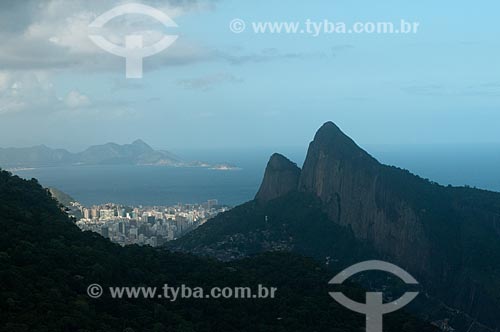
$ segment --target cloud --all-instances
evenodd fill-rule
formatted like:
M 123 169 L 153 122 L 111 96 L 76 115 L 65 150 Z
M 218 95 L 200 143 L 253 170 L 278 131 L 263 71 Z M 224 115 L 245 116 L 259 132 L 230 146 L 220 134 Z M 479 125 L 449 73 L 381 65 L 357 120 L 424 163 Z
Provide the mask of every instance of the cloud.
M 69 108 L 76 109 L 91 106 L 92 104 L 90 100 L 87 96 L 76 91 L 71 91 L 63 98 L 58 97 L 48 74 L 44 72 L 35 72 L 37 71 L 27 72 L 23 71 L 19 72 L 2 71 L 0 74 L 0 115 L 3 114 L 25 112 L 36 112 L 41 113 L 54 112 Z
M 101 108 L 105 105 L 116 110 L 124 107 L 118 103 L 106 101 L 91 101 L 89 97 L 78 91 L 72 91 L 64 96 L 58 96 L 52 82 L 54 76 L 65 70 L 73 73 L 88 72 L 124 71 L 125 60 L 105 52 L 91 42 L 88 36 L 88 25 L 98 16 L 110 9 L 127 1 L 117 2 L 113 0 L 49 0 L 45 1 L 31 0 L 2 0 L 0 4 L 0 36 L 2 43 L 0 50 L 0 115 L 24 112 L 48 113 L 71 109 L 74 115 L 77 109 Z M 112 42 L 118 44 L 123 43 L 124 37 L 132 31 L 143 34 L 146 46 L 162 37 L 164 27 L 153 19 L 143 15 L 128 15 L 123 19 L 114 19 L 101 33 Z M 179 41 L 161 57 L 145 63 L 145 70 L 166 66 L 176 66 L 201 61 L 211 56 L 206 50 L 184 41 Z M 173 19 L 188 12 L 213 9 L 215 1 L 207 0 L 148 0 L 143 2 L 167 13 Z
M 64 119 L 72 121 L 76 119 L 94 119 L 98 117 L 109 119 L 135 116 L 137 112 L 134 103 L 121 101 L 102 99 L 92 99 L 87 95 L 77 90 L 72 90 L 67 93 L 62 95 L 58 95 L 54 86 L 51 82 L 51 75 L 47 75 L 44 71 L 39 72 L 33 71 L 28 72 L 24 71 L 10 72 L 12 71 L 0 71 L 0 116 L 8 116 L 10 119 L 17 118 L 27 119 L 26 116 L 40 118 L 45 118 L 49 115 L 54 119 Z
M 196 78 L 179 80 L 177 84 L 187 89 L 191 89 L 207 91 L 217 85 L 227 83 L 241 83 L 243 80 L 232 75 L 228 73 L 218 73 L 214 74 L 208 75 Z
M 123 71 L 125 59 L 108 53 L 97 46 L 88 38 L 90 30 L 87 26 L 98 16 L 117 5 L 130 1 L 98 0 L 49 0 L 41 2 L 36 0 L 5 0 L 0 2 L 0 36 L 2 43 L 0 50 L 0 62 L 3 70 L 67 70 L 88 72 Z M 153 56 L 144 63 L 144 70 L 173 66 L 181 66 L 208 61 L 224 61 L 234 65 L 291 59 L 299 59 L 335 56 L 339 52 L 352 47 L 351 45 L 339 45 L 326 52 L 284 52 L 274 48 L 269 48 L 256 52 L 247 52 L 238 48 L 230 50 L 210 49 L 194 43 L 187 38 L 180 38 L 160 56 Z M 125 15 L 120 18 L 116 18 L 107 23 L 99 32 L 105 38 L 118 45 L 123 45 L 126 35 L 137 33 L 143 36 L 145 45 L 153 44 L 161 38 L 164 33 L 172 34 L 171 30 L 165 31 L 165 27 L 155 20 L 143 15 Z M 142 2 L 163 11 L 173 18 L 193 12 L 213 10 L 217 0 L 147 0 Z
M 56 0 L 41 1 L 27 0 L 21 1 L 5 0 L 0 3 L 0 36 L 2 43 L 0 50 L 0 61 L 3 69 L 24 70 L 61 69 L 68 68 L 80 70 L 123 70 L 124 60 L 106 53 L 95 45 L 88 37 L 89 30 L 88 25 L 99 15 L 121 3 L 110 0 L 76 0 L 72 1 Z M 113 43 L 123 44 L 124 36 L 131 32 L 140 33 L 144 36 L 145 44 L 152 43 L 162 37 L 164 27 L 153 19 L 143 15 L 127 15 L 115 19 L 102 29 L 102 34 Z M 157 0 L 142 1 L 164 12 L 173 18 L 194 11 L 214 9 L 214 1 L 178 0 L 163 1 Z M 174 44 L 160 61 L 154 62 L 156 66 L 179 65 L 199 61 L 207 54 L 200 48 L 183 42 Z
M 0 2 L 0 31 L 4 33 L 16 33 L 21 32 L 32 22 L 38 7 L 36 0 L 26 0 L 22 1 L 14 0 L 4 0 Z
M 41 108 L 47 107 L 59 102 L 55 94 L 53 86 L 44 73 L 30 72 L 14 73 L 4 71 L 0 73 L 0 114 L 19 112 L 34 108 L 34 107 Z
M 73 109 L 76 108 L 87 107 L 91 105 L 90 98 L 85 95 L 84 95 L 77 91 L 70 91 L 67 95 L 64 101 L 66 106 Z
M 119 102 L 99 100 L 94 96 L 90 98 L 80 91 L 72 91 L 65 95 L 58 95 L 52 83 L 54 76 L 69 72 L 73 75 L 108 72 L 116 72 L 124 75 L 125 59 L 108 53 L 95 45 L 88 37 L 88 25 L 98 16 L 117 5 L 130 1 L 100 0 L 23 0 L 2 0 L 0 4 L 0 36 L 2 43 L 0 50 L 0 115 L 9 113 L 28 112 L 47 113 L 71 109 L 71 115 L 78 114 L 77 109 L 90 112 L 90 108 L 104 107 L 110 104 L 117 109 L 124 108 Z M 249 51 L 238 47 L 227 50 L 208 48 L 193 42 L 187 38 L 179 38 L 169 49 L 161 54 L 147 59 L 144 63 L 144 71 L 173 66 L 183 66 L 203 62 L 220 62 L 237 65 L 275 61 L 327 57 L 332 57 L 335 53 L 351 47 L 347 45 L 340 45 L 324 52 L 289 52 L 270 47 L 259 51 Z M 143 34 L 145 45 L 153 43 L 163 36 L 165 28 L 160 23 L 143 15 L 126 15 L 125 17 L 112 19 L 100 32 L 106 39 L 116 44 L 124 44 L 124 36 L 133 32 Z M 216 0 L 147 0 L 141 2 L 163 11 L 174 19 L 188 13 L 215 9 Z M 186 89 L 206 91 L 223 84 L 242 82 L 242 79 L 227 73 L 222 72 L 198 77 L 188 78 L 176 81 L 178 85 Z M 112 87 L 112 92 L 121 89 L 142 89 L 140 85 L 131 83 Z

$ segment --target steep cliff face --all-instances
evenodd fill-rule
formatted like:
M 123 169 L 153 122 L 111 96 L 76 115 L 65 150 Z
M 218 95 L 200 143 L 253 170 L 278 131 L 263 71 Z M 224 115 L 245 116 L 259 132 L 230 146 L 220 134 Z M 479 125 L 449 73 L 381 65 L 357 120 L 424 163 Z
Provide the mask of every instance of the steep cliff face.
M 282 155 L 277 153 L 272 155 L 267 165 L 262 183 L 258 192 L 255 197 L 256 200 L 260 202 L 267 202 L 271 200 L 282 196 L 297 189 L 300 175 L 300 168 L 294 163 Z
M 322 202 L 324 210 L 333 222 L 351 229 L 357 239 L 367 241 L 380 255 L 405 268 L 418 277 L 430 293 L 452 306 L 493 326 L 500 323 L 494 314 L 500 309 L 497 295 L 488 294 L 487 288 L 498 294 L 500 282 L 489 269 L 497 270 L 500 263 L 500 238 L 497 231 L 499 216 L 500 194 L 465 188 L 447 188 L 421 178 L 401 169 L 381 164 L 358 146 L 333 123 L 328 122 L 319 129 L 310 145 L 299 181 L 298 191 L 316 195 Z M 490 262 L 484 262 L 487 255 Z M 485 289 L 484 284 L 490 285 Z
M 381 164 L 342 132 L 334 123 L 328 122 L 321 127 L 310 144 L 302 170 L 281 155 L 273 155 L 267 166 L 263 182 L 255 200 L 216 217 L 178 242 L 177 247 L 196 252 L 214 253 L 227 252 L 237 253 L 236 258 L 266 250 L 290 250 L 322 259 L 326 257 L 346 259 L 352 263 L 372 258 L 387 260 L 405 268 L 424 286 L 427 296 L 438 301 L 437 318 L 452 317 L 460 331 L 467 331 L 471 325 L 479 322 L 493 328 L 500 327 L 500 194 L 466 187 L 445 187 L 412 174 L 406 170 Z M 359 246 L 367 246 L 368 250 L 355 254 Z
M 372 157 L 358 146 L 335 125 L 331 122 L 327 122 L 318 131 L 310 144 L 299 182 L 299 190 L 312 193 L 323 201 L 325 210 L 333 221 L 341 225 L 350 227 L 358 238 L 370 241 L 382 254 L 389 254 L 399 262 L 420 271 L 425 270 L 429 253 L 428 241 L 416 212 L 404 199 L 388 190 L 382 174 L 386 166 L 380 164 Z

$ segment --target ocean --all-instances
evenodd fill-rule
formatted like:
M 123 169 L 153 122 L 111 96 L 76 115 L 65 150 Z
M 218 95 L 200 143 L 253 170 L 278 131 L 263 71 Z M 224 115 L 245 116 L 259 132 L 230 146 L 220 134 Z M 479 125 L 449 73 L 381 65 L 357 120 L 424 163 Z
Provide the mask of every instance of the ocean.
M 131 205 L 170 205 L 178 203 L 199 203 L 212 199 L 218 199 L 221 204 L 235 206 L 252 199 L 257 191 L 263 176 L 268 157 L 275 151 L 282 153 L 301 166 L 305 157 L 307 147 L 294 148 L 184 151 L 179 154 L 186 158 L 214 163 L 226 162 L 239 166 L 240 170 L 221 171 L 202 168 L 180 168 L 157 166 L 136 166 L 124 165 L 52 167 L 15 171 L 14 173 L 25 178 L 36 178 L 44 187 L 54 187 L 67 193 L 86 206 L 110 202 Z M 413 173 L 445 185 L 466 185 L 500 192 L 500 145 L 443 145 L 439 146 L 365 145 L 366 149 L 381 162 L 408 169 Z

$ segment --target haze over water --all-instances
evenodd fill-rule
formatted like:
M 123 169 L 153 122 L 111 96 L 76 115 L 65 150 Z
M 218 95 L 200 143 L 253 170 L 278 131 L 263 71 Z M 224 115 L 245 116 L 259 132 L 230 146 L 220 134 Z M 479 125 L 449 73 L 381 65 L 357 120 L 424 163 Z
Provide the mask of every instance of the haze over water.
M 180 168 L 149 166 L 83 166 L 42 168 L 14 172 L 25 178 L 36 177 L 45 187 L 55 187 L 69 194 L 85 205 L 99 204 L 110 202 L 133 205 L 166 205 L 180 203 L 198 203 L 211 199 L 218 199 L 220 203 L 235 206 L 252 199 L 257 191 L 261 181 L 268 158 L 274 152 L 280 152 L 301 166 L 306 154 L 307 147 L 295 148 L 260 149 L 184 151 L 183 156 L 187 158 L 215 162 L 225 161 L 238 166 L 242 170 L 223 171 L 200 168 Z M 437 145 L 365 145 L 364 148 L 381 162 L 408 169 L 413 173 L 445 185 L 466 185 L 500 192 L 500 145 Z

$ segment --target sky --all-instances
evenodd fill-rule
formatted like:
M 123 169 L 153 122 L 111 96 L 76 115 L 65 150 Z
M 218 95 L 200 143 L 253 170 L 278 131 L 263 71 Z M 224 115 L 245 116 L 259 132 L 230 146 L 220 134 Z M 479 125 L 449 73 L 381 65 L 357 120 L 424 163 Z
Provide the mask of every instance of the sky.
M 104 51 L 89 39 L 89 23 L 106 11 L 131 1 L 87 0 L 2 0 L 0 8 L 0 147 L 44 145 L 78 151 L 90 145 L 108 142 L 127 143 L 140 138 L 156 148 L 170 149 L 245 148 L 277 146 L 305 146 L 323 122 L 333 121 L 359 144 L 449 144 L 500 143 L 498 128 L 500 121 L 500 29 L 497 18 L 500 5 L 497 1 L 408 1 L 398 0 L 363 1 L 343 0 L 307 1 L 157 0 L 137 2 L 156 8 L 176 22 L 179 27 L 165 27 L 151 17 L 134 14 L 112 19 L 102 29 L 102 35 L 115 44 L 123 45 L 126 34 L 143 34 L 145 44 L 153 44 L 165 34 L 179 36 L 171 46 L 159 53 L 143 59 L 144 72 L 141 79 L 125 78 L 125 59 Z M 283 33 L 254 33 L 252 22 L 300 22 L 302 28 L 307 20 L 315 22 L 345 22 L 348 27 L 355 22 L 419 22 L 417 33 L 399 34 Z M 230 24 L 235 18 L 246 22 L 246 29 L 240 33 L 231 32 Z

